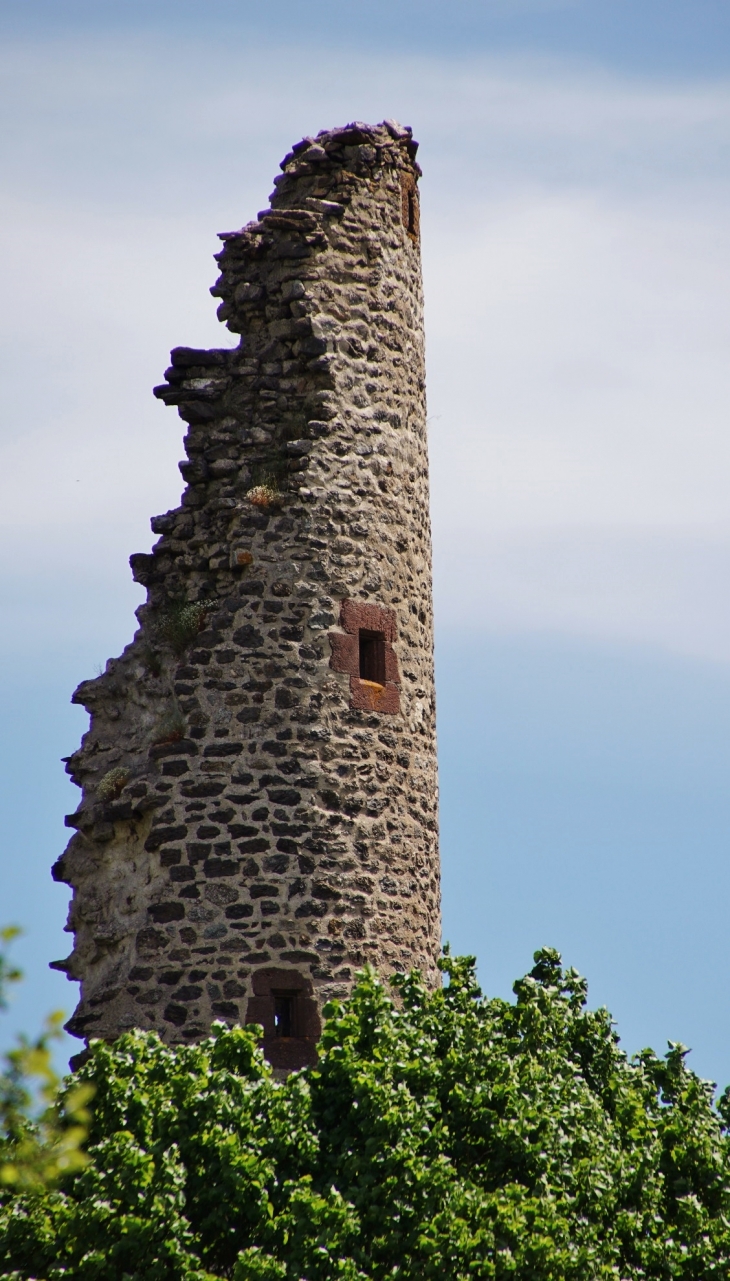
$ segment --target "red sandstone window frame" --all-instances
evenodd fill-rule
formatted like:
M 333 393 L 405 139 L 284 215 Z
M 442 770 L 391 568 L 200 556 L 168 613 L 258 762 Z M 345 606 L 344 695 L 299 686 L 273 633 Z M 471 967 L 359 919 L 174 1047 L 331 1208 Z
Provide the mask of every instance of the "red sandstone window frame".
M 329 633 L 331 647 L 330 668 L 350 676 L 350 708 L 390 715 L 400 715 L 399 676 L 397 658 L 393 646 L 396 639 L 396 616 L 394 611 L 373 604 L 346 599 L 342 602 L 339 621 L 342 631 Z M 377 646 L 378 673 L 383 679 L 374 680 L 363 674 L 363 641 Z

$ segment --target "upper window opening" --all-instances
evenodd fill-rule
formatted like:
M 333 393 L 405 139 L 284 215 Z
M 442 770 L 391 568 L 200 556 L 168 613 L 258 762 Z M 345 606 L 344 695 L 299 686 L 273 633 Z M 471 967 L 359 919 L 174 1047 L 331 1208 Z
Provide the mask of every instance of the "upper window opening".
M 385 633 L 365 630 L 359 630 L 359 673 L 360 679 L 384 685 L 386 681 L 385 664 Z
M 274 1006 L 275 1037 L 279 1038 L 284 1037 L 292 1037 L 296 1035 L 295 1024 L 296 992 L 273 992 Z
M 401 171 L 400 181 L 401 185 L 401 212 L 402 222 L 407 232 L 415 241 L 419 238 L 419 206 L 415 175 L 407 171 Z
M 407 192 L 407 229 L 409 233 L 415 235 L 418 229 L 417 224 L 415 191 L 412 189 Z

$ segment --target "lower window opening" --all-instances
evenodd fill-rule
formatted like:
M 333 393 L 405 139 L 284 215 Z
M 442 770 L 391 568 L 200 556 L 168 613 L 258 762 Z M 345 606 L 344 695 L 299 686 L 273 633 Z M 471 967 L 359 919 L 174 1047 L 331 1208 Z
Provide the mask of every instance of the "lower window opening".
M 295 1026 L 296 992 L 273 992 L 274 1006 L 275 1037 L 280 1038 L 290 1038 L 296 1035 Z

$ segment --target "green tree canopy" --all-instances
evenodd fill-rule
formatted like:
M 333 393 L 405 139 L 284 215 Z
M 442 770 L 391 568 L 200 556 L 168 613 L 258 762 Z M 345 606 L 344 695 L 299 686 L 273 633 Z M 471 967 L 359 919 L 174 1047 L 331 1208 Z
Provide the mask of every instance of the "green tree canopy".
M 372 972 L 364 972 L 349 1000 L 329 1006 L 317 1065 L 282 1082 L 274 1080 L 250 1029 L 218 1027 L 204 1044 L 171 1049 L 152 1033 L 125 1034 L 112 1046 L 97 1041 L 70 1090 L 85 1082 L 95 1090 L 87 1166 L 58 1176 L 55 1188 L 9 1189 L 0 1194 L 0 1273 L 5 1277 L 90 1281 L 201 1281 L 224 1277 L 244 1281 L 396 1281 L 498 1279 L 502 1281 L 631 1281 L 644 1278 L 696 1280 L 730 1277 L 730 1102 L 726 1093 L 715 1110 L 712 1086 L 687 1069 L 684 1048 L 673 1044 L 663 1060 L 648 1050 L 629 1062 L 618 1045 L 608 1011 L 586 1009 L 586 983 L 550 949 L 541 950 L 529 975 L 515 984 L 516 1003 L 481 998 L 472 959 L 442 959 L 448 981 L 442 990 L 429 994 L 415 974 L 395 980 L 395 1000 Z
M 22 1036 L 16 1047 L 5 1054 L 0 1069 L 0 1187 L 29 1190 L 54 1186 L 61 1176 L 83 1168 L 89 1159 L 83 1150 L 88 1134 L 89 1113 L 87 1105 L 94 1091 L 90 1083 L 67 1082 L 61 1092 L 61 1080 L 53 1067 L 52 1042 L 62 1036 L 63 1013 L 57 1010 L 47 1018 L 44 1029 L 34 1041 Z M 7 989 L 22 978 L 22 971 L 9 962 L 5 949 L 21 933 L 17 927 L 0 927 L 0 1010 L 7 1009 Z

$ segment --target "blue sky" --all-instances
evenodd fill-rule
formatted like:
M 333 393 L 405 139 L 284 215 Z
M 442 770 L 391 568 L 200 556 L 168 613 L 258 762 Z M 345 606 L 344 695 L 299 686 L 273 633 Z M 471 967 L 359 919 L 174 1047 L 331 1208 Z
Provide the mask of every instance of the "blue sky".
M 0 347 L 4 389 L 0 429 L 0 580 L 6 625 L 0 632 L 2 721 L 0 917 L 27 928 L 17 950 L 29 978 L 0 1034 L 36 1026 L 47 1008 L 74 1005 L 73 989 L 46 962 L 67 952 L 65 888 L 52 885 L 47 871 L 66 841 L 61 816 L 77 804 L 58 759 L 76 748 L 86 717 L 68 702 L 73 687 L 131 639 L 139 590 L 130 581 L 127 556 L 150 546 L 149 516 L 178 503 L 181 423 L 150 396 L 173 345 L 228 343 L 207 290 L 215 277 L 216 232 L 240 225 L 265 204 L 279 160 L 297 137 L 353 118 L 411 122 L 421 144 L 436 604 L 445 935 L 456 950 L 476 952 L 484 989 L 506 995 L 538 945 L 551 944 L 588 976 L 592 1001 L 611 1007 L 627 1050 L 684 1040 L 702 1074 L 730 1082 L 729 902 L 730 652 L 730 433 L 730 11 L 725 3 L 517 0 L 475 3 L 221 2 L 6 3 L 0 4 Z
M 76 31 L 117 32 L 131 29 L 148 34 L 157 30 L 174 43 L 175 37 L 187 31 L 204 41 L 225 31 L 235 39 L 270 44 L 287 43 L 350 50 L 435 53 L 439 56 L 484 50 L 581 56 L 615 68 L 704 74 L 727 69 L 730 16 L 723 0 L 521 0 L 457 0 L 446 7 L 438 0 L 372 0 L 365 6 L 343 0 L 279 0 L 274 10 L 253 0 L 218 0 L 213 7 L 197 0 L 31 0 L 5 4 L 0 19 L 8 32 L 48 33 Z

